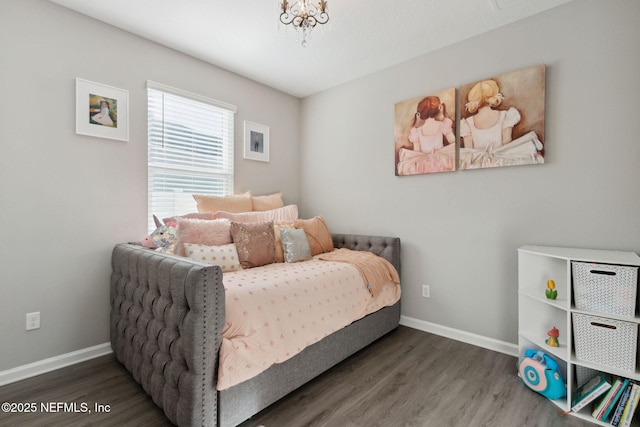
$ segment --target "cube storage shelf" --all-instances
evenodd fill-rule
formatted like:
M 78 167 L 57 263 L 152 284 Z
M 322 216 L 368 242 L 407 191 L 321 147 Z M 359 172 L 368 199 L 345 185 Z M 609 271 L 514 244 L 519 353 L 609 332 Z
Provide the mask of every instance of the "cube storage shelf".
M 634 380 L 640 381 L 640 369 L 638 362 L 637 334 L 640 323 L 640 314 L 637 308 L 637 301 L 632 302 L 635 309 L 633 316 L 579 309 L 575 305 L 575 285 L 572 272 L 572 263 L 592 263 L 606 266 L 629 267 L 637 270 L 640 265 L 640 258 L 636 253 L 630 252 L 539 246 L 524 246 L 518 249 L 518 330 L 518 344 L 520 358 L 524 355 L 525 349 L 543 350 L 558 362 L 559 370 L 567 384 L 567 397 L 552 401 L 563 411 L 570 411 L 572 397 L 580 384 L 589 378 L 589 373 L 602 372 Z M 600 352 L 594 359 L 602 363 L 579 359 L 576 355 L 575 340 L 579 338 L 580 354 L 589 358 L 591 347 L 589 343 L 590 335 L 574 337 L 574 326 L 575 317 L 597 317 L 604 323 L 627 322 L 631 327 L 625 329 L 625 334 L 636 334 L 623 343 L 611 348 L 611 352 L 623 353 L 626 359 L 634 359 L 634 366 L 621 365 L 628 369 L 622 369 L 616 365 L 616 355 L 601 354 L 603 350 L 594 345 L 594 351 Z M 572 415 L 603 426 L 609 426 L 610 424 L 597 420 L 591 416 L 591 406 L 587 405 L 584 409 Z M 560 330 L 559 347 L 551 347 L 546 344 L 547 332 L 554 327 Z M 554 280 L 558 295 L 556 300 L 547 300 L 545 293 L 548 279 Z M 640 426 L 640 411 L 634 418 L 632 426 Z M 582 335 L 582 328 L 577 332 Z

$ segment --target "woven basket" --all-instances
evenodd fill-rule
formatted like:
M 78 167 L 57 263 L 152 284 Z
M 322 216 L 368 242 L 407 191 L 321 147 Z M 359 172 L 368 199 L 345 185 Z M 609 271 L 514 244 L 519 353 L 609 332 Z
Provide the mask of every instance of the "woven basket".
M 631 317 L 635 316 L 638 279 L 638 267 L 576 262 L 572 262 L 574 299 L 576 308 Z
M 605 318 L 578 313 L 573 313 L 573 327 L 576 357 L 581 360 L 595 363 L 628 371 L 635 371 L 636 361 L 638 330 L 638 324 L 619 320 Z

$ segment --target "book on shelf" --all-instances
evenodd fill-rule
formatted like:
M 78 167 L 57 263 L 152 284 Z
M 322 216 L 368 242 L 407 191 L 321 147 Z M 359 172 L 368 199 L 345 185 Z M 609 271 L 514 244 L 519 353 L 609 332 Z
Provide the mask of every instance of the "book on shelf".
M 609 389 L 600 401 L 596 404 L 592 414 L 593 417 L 598 420 L 606 420 L 616 402 L 617 402 L 630 380 L 618 377 L 617 376 Z
M 611 422 L 612 426 L 618 426 L 622 415 L 630 396 L 633 385 L 631 382 L 626 387 L 622 394 L 614 412 L 612 416 Z
M 638 384 L 634 383 L 628 400 L 621 417 L 618 425 L 621 427 L 629 427 L 635 411 L 638 405 L 640 398 L 640 387 Z
M 605 421 L 609 419 L 613 414 L 614 409 L 617 407 L 617 404 L 625 391 L 630 384 L 629 379 L 624 378 L 620 387 L 619 388 L 610 405 L 606 408 L 602 417 L 600 420 Z
M 600 373 L 588 381 L 577 389 L 572 400 L 571 409 L 572 412 L 577 412 L 596 399 L 611 388 L 611 384 L 608 382 L 604 373 Z

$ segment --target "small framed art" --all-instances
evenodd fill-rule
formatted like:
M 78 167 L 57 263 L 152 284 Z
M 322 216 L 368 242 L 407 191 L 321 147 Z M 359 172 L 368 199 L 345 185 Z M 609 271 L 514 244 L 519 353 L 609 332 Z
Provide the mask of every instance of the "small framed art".
M 269 162 L 269 127 L 267 126 L 247 121 L 244 121 L 244 158 L 247 159 Z
M 129 137 L 128 110 L 128 91 L 78 78 L 76 78 L 76 133 L 91 136 L 114 139 L 128 142 Z

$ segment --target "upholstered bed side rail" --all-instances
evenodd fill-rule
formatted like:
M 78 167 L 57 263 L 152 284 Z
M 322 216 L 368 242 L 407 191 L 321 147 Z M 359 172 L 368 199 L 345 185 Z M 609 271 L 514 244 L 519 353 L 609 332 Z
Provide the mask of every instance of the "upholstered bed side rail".
M 399 237 L 387 237 L 332 233 L 334 247 L 339 248 L 344 248 L 363 251 L 370 251 L 388 260 L 396 269 L 399 275 L 401 273 L 400 250 L 401 242 Z
M 222 273 L 219 267 L 196 262 L 186 258 L 163 254 L 131 244 L 117 244 L 112 252 L 111 301 L 111 344 L 116 356 L 126 367 L 173 423 L 183 426 L 217 426 L 217 414 L 216 370 L 218 365 L 217 358 L 225 316 L 224 289 L 222 285 Z

